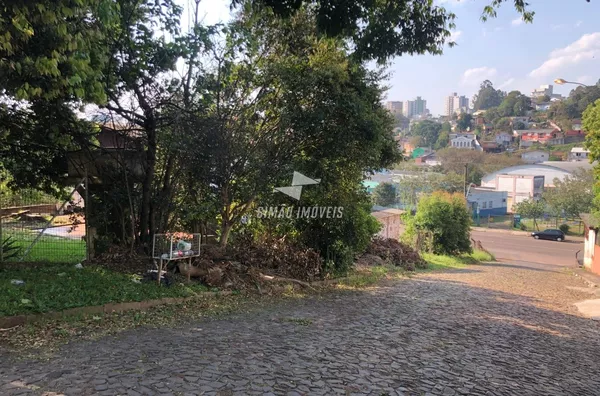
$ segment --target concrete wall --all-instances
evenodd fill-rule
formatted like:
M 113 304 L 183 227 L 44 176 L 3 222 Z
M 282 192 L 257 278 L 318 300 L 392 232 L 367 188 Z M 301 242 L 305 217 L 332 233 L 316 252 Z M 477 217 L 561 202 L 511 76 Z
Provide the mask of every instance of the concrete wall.
M 503 215 L 507 213 L 507 192 L 503 191 L 479 191 L 470 191 L 469 195 L 467 200 L 474 212 L 472 213 L 476 214 L 476 210 L 478 207 L 480 216 L 495 215 Z

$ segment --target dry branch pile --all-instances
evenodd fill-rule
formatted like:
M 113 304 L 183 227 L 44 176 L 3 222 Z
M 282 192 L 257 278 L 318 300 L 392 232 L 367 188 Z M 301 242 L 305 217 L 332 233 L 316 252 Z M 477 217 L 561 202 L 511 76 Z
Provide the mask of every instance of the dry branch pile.
M 372 241 L 363 257 L 358 261 L 364 264 L 368 255 L 372 256 L 376 256 L 383 260 L 383 263 L 401 267 L 412 272 L 416 268 L 426 268 L 427 264 L 420 256 L 418 251 L 407 245 L 394 239 L 388 238 L 389 239 L 377 238 Z M 375 265 L 380 264 L 373 259 L 371 265 Z

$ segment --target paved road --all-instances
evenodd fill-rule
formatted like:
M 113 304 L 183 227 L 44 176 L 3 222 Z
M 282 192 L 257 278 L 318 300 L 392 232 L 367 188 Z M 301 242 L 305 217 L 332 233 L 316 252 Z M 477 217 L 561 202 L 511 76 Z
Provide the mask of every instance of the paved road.
M 514 235 L 505 232 L 491 231 L 472 231 L 472 238 L 480 240 L 485 248 L 494 254 L 499 261 L 508 262 L 528 262 L 548 264 L 552 265 L 572 267 L 577 265 L 575 255 L 578 250 L 583 251 L 583 238 L 569 237 L 566 241 L 561 242 L 542 240 L 536 240 L 526 235 Z
M 572 304 L 589 296 L 590 292 L 579 279 L 552 265 L 492 263 L 459 270 L 427 274 L 393 282 L 371 291 L 347 292 L 284 302 L 223 319 L 206 320 L 191 326 L 169 329 L 138 329 L 96 341 L 71 343 L 49 361 L 10 362 L 10 356 L 0 356 L 0 395 L 14 395 L 26 392 L 38 395 L 122 395 L 126 394 L 291 395 L 398 395 L 600 395 L 599 357 L 600 353 L 600 323 L 579 316 Z

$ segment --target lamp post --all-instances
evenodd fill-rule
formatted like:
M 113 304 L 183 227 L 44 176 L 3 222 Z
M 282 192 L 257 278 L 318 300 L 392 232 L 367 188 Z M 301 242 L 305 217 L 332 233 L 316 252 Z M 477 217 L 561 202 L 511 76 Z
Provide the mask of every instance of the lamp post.
M 567 81 L 561 78 L 558 78 L 554 80 L 555 83 L 559 85 L 570 84 L 579 85 L 584 87 L 588 87 L 588 86 L 582 83 L 576 82 Z

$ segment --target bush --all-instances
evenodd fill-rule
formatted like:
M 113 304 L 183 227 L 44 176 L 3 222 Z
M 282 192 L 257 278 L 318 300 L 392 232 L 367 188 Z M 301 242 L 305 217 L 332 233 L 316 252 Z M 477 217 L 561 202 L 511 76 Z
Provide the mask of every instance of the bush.
M 434 192 L 433 194 L 423 197 L 419 202 L 415 216 L 408 223 L 404 238 L 412 241 L 419 250 L 440 254 L 458 255 L 472 252 L 470 237 L 471 214 L 467 206 L 464 196 L 458 193 L 452 194 L 441 192 Z
M 561 224 L 559 227 L 559 228 L 563 233 L 567 234 L 569 232 L 570 226 L 567 224 Z

